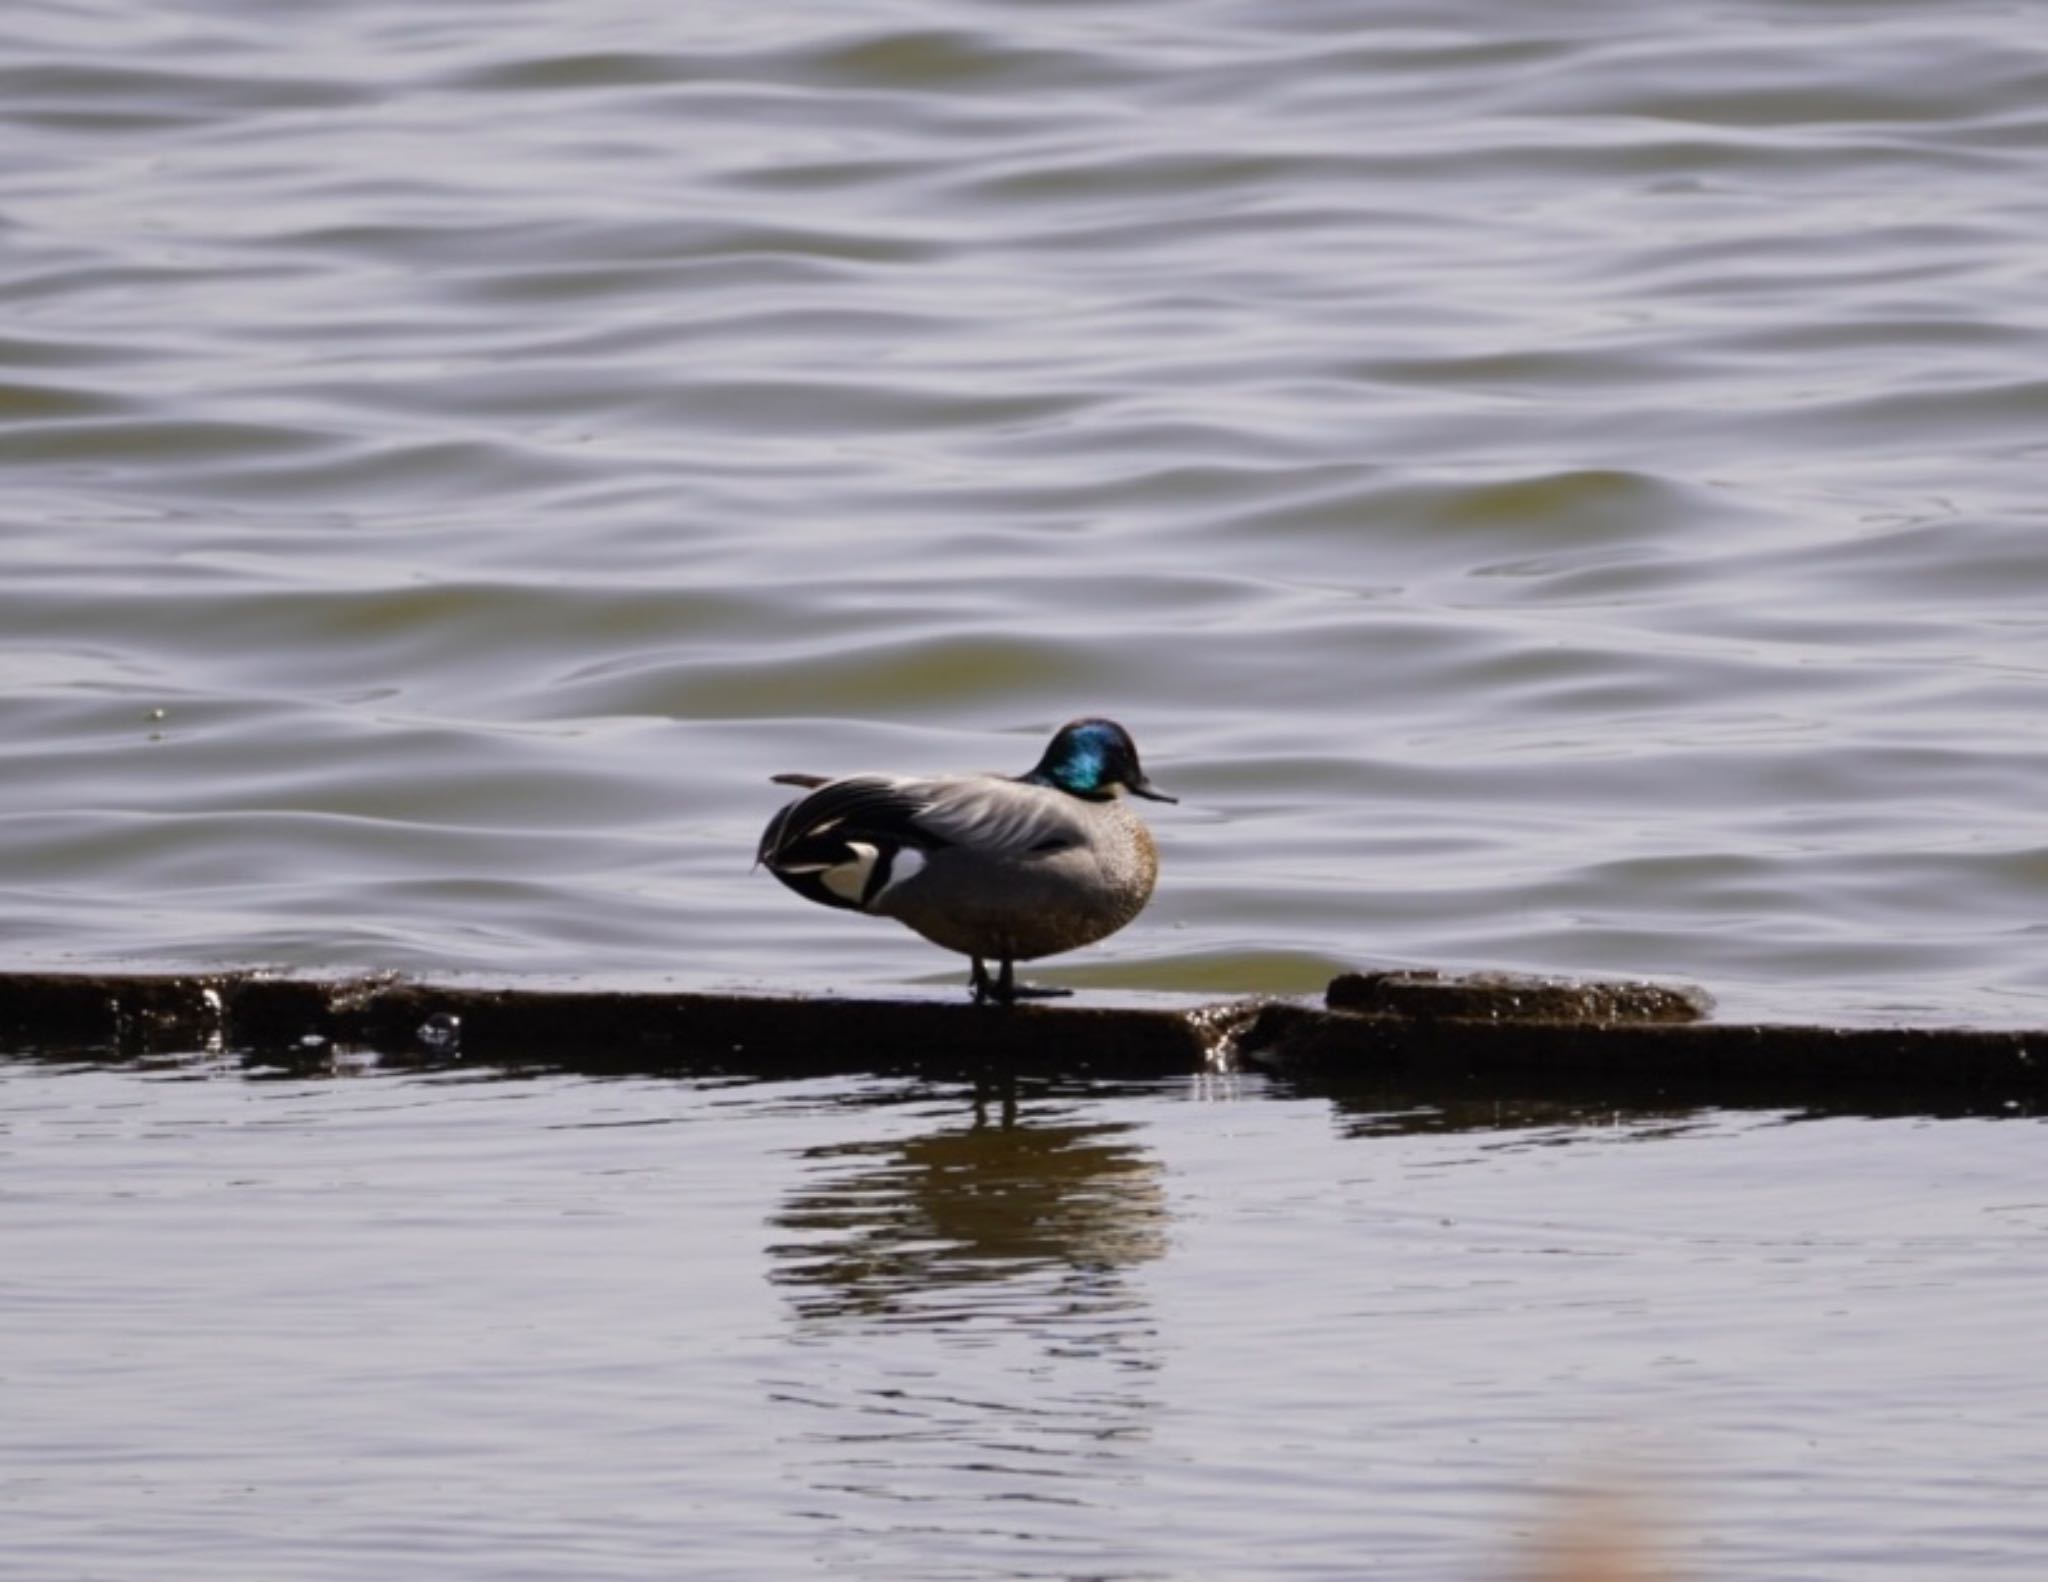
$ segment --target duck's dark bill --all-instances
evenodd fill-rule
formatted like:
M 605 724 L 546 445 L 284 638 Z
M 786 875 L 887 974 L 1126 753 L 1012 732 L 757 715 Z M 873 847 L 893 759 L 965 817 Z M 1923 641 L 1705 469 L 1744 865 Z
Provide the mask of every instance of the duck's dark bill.
M 1138 780 L 1128 782 L 1126 787 L 1132 794 L 1152 800 L 1168 803 L 1178 803 L 1178 797 L 1157 791 L 1148 781 Z

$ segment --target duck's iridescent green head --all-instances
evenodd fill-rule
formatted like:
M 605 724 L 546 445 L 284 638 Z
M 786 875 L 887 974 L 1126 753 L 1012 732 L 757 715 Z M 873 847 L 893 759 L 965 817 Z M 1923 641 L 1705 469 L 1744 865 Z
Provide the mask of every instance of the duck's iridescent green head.
M 1120 789 L 1157 801 L 1174 802 L 1178 799 L 1156 790 L 1143 772 L 1134 742 L 1121 726 L 1107 719 L 1091 718 L 1072 721 L 1059 729 L 1036 766 L 1021 778 L 1028 783 L 1053 787 L 1080 797 L 1096 800 L 1112 798 Z

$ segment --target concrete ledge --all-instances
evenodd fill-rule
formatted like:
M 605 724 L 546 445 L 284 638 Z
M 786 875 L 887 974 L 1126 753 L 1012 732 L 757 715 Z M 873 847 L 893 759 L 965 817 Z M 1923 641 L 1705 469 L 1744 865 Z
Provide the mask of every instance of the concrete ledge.
M 1457 1018 L 1467 1020 L 1585 1024 L 1617 1022 L 1681 1023 L 1701 1021 L 1711 1012 L 1712 998 L 1697 988 L 1640 980 L 1581 980 L 1495 972 L 1450 975 L 1425 969 L 1342 974 L 1327 986 L 1325 1000 L 1329 1009 L 1420 1018 Z
M 977 1006 L 964 1000 L 866 999 L 725 994 L 470 988 L 379 977 L 319 981 L 248 974 L 79 975 L 0 973 L 0 1049 L 135 1054 L 219 1049 L 282 1054 L 350 1043 L 424 1059 L 527 1062 L 602 1072 L 684 1071 L 705 1074 L 780 1075 L 888 1070 L 971 1071 L 997 1061 L 1015 1070 L 1132 1079 L 1199 1071 L 1225 1058 L 1230 1036 L 1256 1013 L 1258 1005 L 1153 1007 L 1066 1003 Z
M 1826 1104 L 1883 1099 L 1894 1107 L 1922 1100 L 1977 1109 L 2032 1108 L 2048 1096 L 2048 1032 L 1964 1028 L 1838 1028 L 1703 1022 L 1556 1022 L 1350 1013 L 1272 1002 L 1260 1009 L 1236 1040 L 1237 1059 L 1247 1067 L 1280 1072 L 1305 1085 L 1329 1091 L 1402 1082 L 1523 1095 L 1569 1091 L 1641 1102 Z
M 1270 1072 L 1304 1088 L 1341 1094 L 1404 1088 L 1470 1098 L 1567 1094 L 1626 1103 L 1825 1104 L 1882 1098 L 1887 1105 L 2031 1111 L 2048 1097 L 2048 1032 L 1988 1029 L 1795 1027 L 1671 1019 L 1700 1009 L 1695 993 L 1649 985 L 1559 985 L 1552 981 L 1406 974 L 1337 981 L 1332 997 L 1353 1010 L 1286 1001 L 1092 1003 L 1088 1000 L 988 1008 L 956 999 L 872 999 L 461 987 L 375 977 L 320 981 L 245 973 L 131 975 L 0 973 L 0 1051 L 87 1057 L 216 1051 L 262 1053 L 273 1063 L 319 1065 L 338 1044 L 429 1062 L 530 1063 L 575 1070 L 773 1076 L 881 1071 L 980 1075 L 993 1067 L 1019 1073 L 1130 1081 L 1240 1067 Z

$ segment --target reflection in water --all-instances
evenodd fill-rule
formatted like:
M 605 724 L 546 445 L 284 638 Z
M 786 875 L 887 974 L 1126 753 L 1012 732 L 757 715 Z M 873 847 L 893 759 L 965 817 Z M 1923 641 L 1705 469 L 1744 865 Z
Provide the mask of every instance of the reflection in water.
M 1676 1082 L 1601 1080 L 1567 1076 L 1544 1084 L 1528 1078 L 1519 1086 L 1410 1081 L 1325 1088 L 1342 1135 L 1369 1138 L 1438 1134 L 1499 1133 L 1509 1142 L 1569 1145 L 1627 1135 L 1632 1141 L 1679 1137 L 1713 1129 L 1730 1115 L 1746 1111 L 1768 1113 L 1780 1122 L 1909 1117 L 2019 1120 L 2033 1118 L 2037 1107 L 1996 1095 L 1945 1094 L 1934 1100 L 1909 1086 L 1894 1092 L 1869 1087 L 1832 1104 L 1815 1104 L 1809 1085 L 1791 1085 L 1778 1092 L 1763 1083 L 1722 1084 L 1711 1098 Z
M 1712 1125 L 1718 1112 L 1704 1107 L 1617 1100 L 1498 1095 L 1476 1096 L 1405 1089 L 1343 1095 L 1332 1102 L 1340 1133 L 1357 1139 L 1464 1133 L 1498 1133 L 1511 1143 L 1568 1145 L 1626 1135 L 1635 1141 L 1682 1136 Z
M 804 1151 L 805 1176 L 777 1216 L 771 1279 L 789 1296 L 797 1340 L 764 1386 L 786 1425 L 780 1437 L 789 1477 L 805 1489 L 795 1514 L 818 1525 L 826 1563 L 856 1563 L 910 1539 L 932 1567 L 900 1569 L 899 1576 L 976 1574 L 974 1555 L 1007 1577 L 1069 1576 L 1100 1562 L 1102 1534 L 1141 1475 L 1141 1458 L 1158 1410 L 1159 1320 L 1131 1271 L 1164 1253 L 1166 1205 L 1159 1164 L 1124 1123 L 1020 1109 L 1014 1091 L 979 1094 L 960 1120 L 910 1136 L 821 1145 Z
M 774 1223 L 796 1237 L 770 1249 L 779 1266 L 771 1278 L 788 1289 L 798 1313 L 808 1321 L 861 1316 L 948 1325 L 993 1309 L 1033 1323 L 1056 1317 L 1061 1325 L 1126 1311 L 1132 1305 L 1120 1272 L 1158 1256 L 1164 1245 L 1164 1206 L 1156 1161 L 1134 1145 L 1128 1123 L 1025 1118 L 1011 1089 L 976 1094 L 970 1120 L 922 1135 L 824 1145 L 803 1154 L 810 1173 Z

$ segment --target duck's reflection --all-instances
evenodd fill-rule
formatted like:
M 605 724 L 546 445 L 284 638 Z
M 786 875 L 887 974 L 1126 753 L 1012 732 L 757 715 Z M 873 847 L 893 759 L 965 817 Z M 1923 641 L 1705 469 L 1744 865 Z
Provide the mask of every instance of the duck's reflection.
M 798 1315 L 811 1323 L 855 1318 L 945 1325 L 998 1314 L 1015 1323 L 1052 1323 L 1069 1335 L 1077 1323 L 1131 1312 L 1124 1271 L 1159 1256 L 1165 1245 L 1165 1207 L 1158 1162 L 1136 1142 L 1134 1127 L 1049 1106 L 1031 1114 L 1012 1086 L 979 1089 L 956 1122 L 906 1136 L 825 1145 L 805 1151 L 803 1177 L 773 1222 L 783 1237 L 771 1246 L 773 1280 L 786 1289 Z
M 1132 1447 L 1150 1438 L 1162 1352 L 1150 1295 L 1133 1271 L 1166 1248 L 1163 1169 L 1130 1125 L 1044 1097 L 1021 1105 L 1013 1091 L 986 1092 L 907 1135 L 811 1147 L 779 1215 L 771 1276 L 792 1307 L 792 1342 L 762 1382 L 784 1426 L 778 1446 L 825 1558 L 870 1556 L 878 1545 L 985 1557 L 989 1574 L 1010 1575 L 1015 1556 L 1029 1553 L 1079 1576 L 1116 1521 Z

